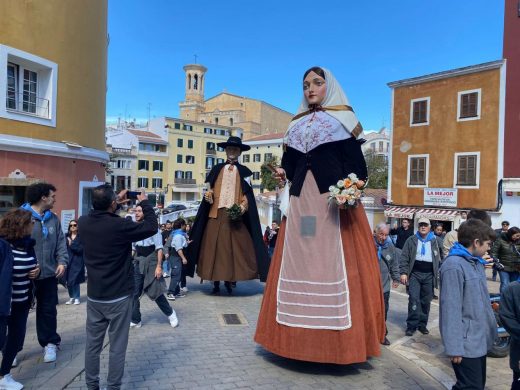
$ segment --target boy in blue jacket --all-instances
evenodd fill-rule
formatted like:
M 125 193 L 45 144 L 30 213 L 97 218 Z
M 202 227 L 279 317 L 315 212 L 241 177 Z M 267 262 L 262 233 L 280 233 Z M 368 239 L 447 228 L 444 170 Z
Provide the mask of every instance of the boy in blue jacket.
M 490 247 L 497 234 L 481 220 L 471 219 L 461 224 L 458 230 L 458 240 L 452 248 L 440 268 L 440 330 L 446 353 L 450 358 L 458 382 L 451 389 L 484 389 L 486 378 L 486 356 L 496 336 L 496 321 L 490 305 L 485 272 L 486 261 L 482 259 Z

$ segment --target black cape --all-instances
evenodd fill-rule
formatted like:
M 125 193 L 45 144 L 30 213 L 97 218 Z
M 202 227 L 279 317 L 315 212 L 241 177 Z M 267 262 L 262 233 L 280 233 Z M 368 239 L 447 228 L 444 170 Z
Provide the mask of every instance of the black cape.
M 260 281 L 266 281 L 270 262 L 265 244 L 263 240 L 256 202 L 252 188 L 244 179 L 253 173 L 245 166 L 235 163 L 238 170 L 243 193 L 246 197 L 248 202 L 248 209 L 244 214 L 242 219 L 252 239 Z M 195 267 L 198 261 L 202 239 L 207 224 L 209 212 L 211 208 L 210 204 L 203 200 L 200 205 L 192 228 L 190 231 L 190 240 L 192 240 L 186 251 L 188 260 L 187 275 L 193 277 L 195 272 Z M 222 163 L 215 165 L 209 173 L 206 180 L 213 188 L 219 174 L 226 164 Z

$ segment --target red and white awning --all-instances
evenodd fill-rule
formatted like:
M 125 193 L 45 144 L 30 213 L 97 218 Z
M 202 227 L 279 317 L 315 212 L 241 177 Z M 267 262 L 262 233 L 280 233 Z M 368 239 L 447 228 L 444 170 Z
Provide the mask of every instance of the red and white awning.
M 458 210 L 436 209 L 421 209 L 416 212 L 415 218 L 419 218 L 424 217 L 431 220 L 446 221 L 453 221 L 458 213 Z
M 413 215 L 417 210 L 416 208 L 391 206 L 386 209 L 385 209 L 384 213 L 386 217 L 398 218 L 402 218 L 413 219 Z

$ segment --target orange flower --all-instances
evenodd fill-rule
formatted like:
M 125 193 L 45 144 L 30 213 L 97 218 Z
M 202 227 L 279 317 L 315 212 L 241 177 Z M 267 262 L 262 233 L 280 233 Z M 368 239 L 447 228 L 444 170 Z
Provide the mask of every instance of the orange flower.
M 344 180 L 344 187 L 347 188 L 348 188 L 353 184 L 352 181 L 348 178 Z
M 356 184 L 357 188 L 362 189 L 365 184 L 366 183 L 362 180 L 358 180 L 358 182 Z

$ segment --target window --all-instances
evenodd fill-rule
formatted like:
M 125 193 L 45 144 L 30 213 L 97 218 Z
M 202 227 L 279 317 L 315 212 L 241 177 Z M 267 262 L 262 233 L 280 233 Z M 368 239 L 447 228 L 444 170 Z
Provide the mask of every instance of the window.
M 163 161 L 153 161 L 153 171 L 157 171 L 162 172 L 163 170 Z M 155 189 L 155 186 L 154 187 Z
M 207 134 L 212 134 L 213 132 L 211 128 L 204 128 L 204 133 Z
M 215 150 L 216 145 L 214 144 L 216 143 L 211 142 L 207 142 L 206 145 L 206 149 L 209 150 Z
M 139 160 L 138 163 L 138 170 L 144 170 L 148 171 L 149 169 L 149 161 L 147 160 Z
M 144 177 L 139 177 L 138 180 L 138 188 L 148 188 L 148 183 L 149 179 Z
M 211 169 L 215 163 L 215 159 L 212 157 L 206 157 L 206 163 L 205 165 L 206 169 Z
M 179 139 L 181 138 L 177 139 L 177 147 L 182 148 L 183 146 L 183 139 Z
M 267 162 L 271 161 L 272 159 L 272 153 L 265 153 L 264 156 L 264 161 Z
M 215 124 L 218 124 L 219 123 L 219 119 L 217 116 L 215 119 Z
M 222 152 L 225 151 L 225 148 L 218 146 L 217 145 L 217 150 L 218 152 Z
M 182 163 L 183 161 L 183 155 L 181 154 L 177 154 L 177 160 L 176 158 L 177 163 Z
M 253 157 L 253 162 L 260 162 L 261 160 L 261 155 L 259 154 L 254 154 Z
M 425 98 L 420 98 L 411 100 L 410 126 L 420 126 L 429 124 L 429 112 L 430 96 Z
M 129 160 L 118 160 L 114 162 L 112 162 L 112 166 L 113 168 L 122 169 L 131 169 L 131 161 Z
M 260 172 L 253 172 L 253 180 L 259 180 L 260 178 Z
M 175 178 L 179 179 L 183 179 L 184 177 L 184 172 L 180 170 L 176 170 L 178 171 L 175 171 Z
M 174 129 L 180 129 L 181 128 L 181 124 L 176 122 L 175 124 L 174 122 Z
M 186 163 L 189 164 L 194 164 L 195 162 L 195 157 L 190 155 L 187 155 L 186 158 Z
M 183 126 L 183 130 L 192 131 L 193 129 L 192 125 L 190 125 L 184 124 Z
M 384 152 L 384 143 L 383 141 L 379 141 L 379 152 L 382 152 L 380 153 Z
M 189 149 L 193 149 L 193 140 L 188 140 L 188 147 Z
M 376 146 L 375 142 L 373 142 L 370 144 L 370 148 L 372 152 L 375 152 L 376 148 Z
M 429 155 L 409 155 L 408 158 L 408 186 L 427 186 L 428 180 L 428 161 Z
M 219 164 L 224 163 L 224 159 L 222 158 L 217 158 L 216 163 Z
M 389 150 L 390 144 L 388 141 L 386 144 L 386 152 L 389 153 Z
M 454 187 L 462 187 L 469 188 L 467 187 L 479 188 L 480 162 L 480 152 L 471 152 L 467 153 L 455 153 L 455 180 Z
M 458 121 L 473 120 L 480 119 L 481 93 L 481 89 L 476 90 L 462 91 L 458 93 Z
M 230 127 L 231 126 L 233 126 L 233 118 L 229 118 Z
M 0 83 L 0 96 L 5 96 L 5 104 L 0 105 L 0 117 L 54 127 L 56 126 L 57 81 L 58 71 L 57 64 L 29 53 L 0 44 L 0 74 L 4 75 L 5 69 L 5 83 Z
M 162 190 L 162 178 L 152 178 L 152 188 L 161 188 Z
M 243 162 L 245 163 L 249 163 L 250 161 L 250 155 L 248 154 L 244 154 L 242 157 Z
M 186 171 L 185 173 L 185 177 L 186 179 L 190 179 L 194 178 L 191 176 L 193 176 L 192 171 Z

